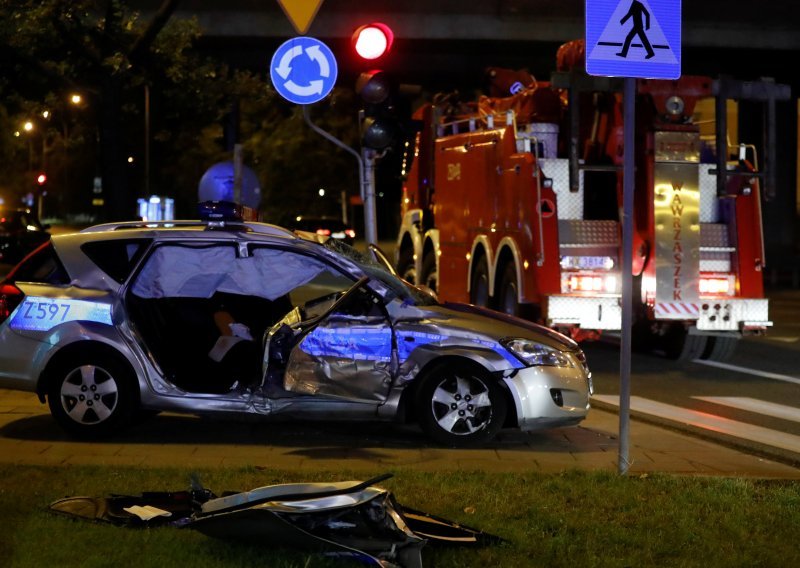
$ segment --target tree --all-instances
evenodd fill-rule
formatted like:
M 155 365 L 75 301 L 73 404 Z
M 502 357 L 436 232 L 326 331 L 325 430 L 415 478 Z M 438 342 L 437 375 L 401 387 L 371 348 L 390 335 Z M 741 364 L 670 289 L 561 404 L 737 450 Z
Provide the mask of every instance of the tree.
M 133 195 L 128 182 L 125 146 L 134 108 L 140 108 L 133 100 L 142 97 L 143 85 L 153 81 L 181 79 L 184 52 L 193 37 L 191 28 L 182 23 L 168 30 L 167 25 L 179 0 L 164 0 L 151 20 L 145 24 L 120 0 L 95 1 L 91 0 L 1 0 L 0 5 L 0 62 L 5 76 L 16 76 L 13 86 L 8 83 L 2 86 L 10 105 L 18 114 L 27 110 L 23 101 L 41 101 L 57 92 L 77 91 L 85 95 L 95 125 L 106 217 L 118 219 L 133 216 Z
M 105 219 L 121 220 L 135 216 L 135 200 L 149 184 L 152 192 L 175 197 L 179 216 L 192 217 L 196 210 L 197 185 L 202 174 L 215 162 L 232 159 L 226 144 L 222 126 L 234 105 L 238 106 L 239 141 L 244 147 L 245 163 L 253 167 L 263 183 L 263 210 L 269 220 L 278 221 L 287 213 L 339 213 L 335 201 L 321 203 L 316 191 L 323 186 L 338 198 L 340 191 L 357 192 L 357 170 L 353 159 L 312 132 L 303 122 L 300 108 L 282 100 L 261 76 L 265 70 L 245 71 L 200 55 L 196 46 L 201 33 L 196 21 L 170 17 L 178 1 L 163 0 L 157 13 L 146 23 L 121 0 L 0 0 L 0 126 L 6 113 L 9 124 L 64 99 L 65 94 L 76 90 L 87 98 L 81 113 L 68 115 L 69 106 L 61 109 L 67 127 L 55 120 L 48 136 L 48 162 L 53 168 L 70 166 L 70 179 L 81 187 L 73 196 L 65 189 L 61 197 L 67 210 L 89 207 L 92 176 L 102 177 Z M 337 90 L 335 95 L 313 107 L 315 121 L 352 145 L 356 141 L 355 107 L 350 94 Z M 142 152 L 145 136 L 144 96 L 146 86 L 150 96 L 151 177 L 146 185 Z M 0 134 L 0 159 L 10 165 L 24 161 L 25 146 Z M 54 183 L 64 178 L 63 172 L 47 172 Z M 84 164 L 74 163 L 78 156 L 90 156 Z M 130 165 L 128 156 L 138 157 Z M 96 167 L 91 157 L 97 155 Z

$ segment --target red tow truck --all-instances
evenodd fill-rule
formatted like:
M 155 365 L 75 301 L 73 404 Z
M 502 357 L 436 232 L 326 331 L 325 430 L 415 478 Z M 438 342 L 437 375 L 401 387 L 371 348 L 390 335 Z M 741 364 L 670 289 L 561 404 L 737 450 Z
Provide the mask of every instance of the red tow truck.
M 434 289 L 442 300 L 468 302 L 540 321 L 577 339 L 596 339 L 600 333 L 620 331 L 622 159 L 622 80 L 587 76 L 583 70 L 582 42 L 572 42 L 559 49 L 558 70 L 548 83 L 496 72 L 496 85 L 516 92 L 504 97 L 482 97 L 476 102 L 426 104 L 414 114 L 421 127 L 407 157 L 397 248 L 397 269 L 407 279 Z M 731 356 L 741 335 L 762 333 L 771 325 L 763 285 L 764 252 L 761 205 L 764 194 L 774 192 L 775 101 L 789 98 L 789 87 L 768 81 L 744 82 L 725 77 L 684 76 L 677 80 L 637 80 L 637 96 L 633 270 L 635 345 L 663 351 L 669 358 L 724 360 Z M 729 145 L 728 117 L 737 100 L 763 101 L 767 134 L 760 157 L 752 144 Z

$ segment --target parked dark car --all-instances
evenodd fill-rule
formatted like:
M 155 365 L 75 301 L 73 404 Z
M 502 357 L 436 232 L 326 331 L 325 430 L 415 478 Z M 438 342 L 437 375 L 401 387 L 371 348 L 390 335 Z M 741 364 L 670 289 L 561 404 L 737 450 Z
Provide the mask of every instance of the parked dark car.
M 34 212 L 26 208 L 0 208 L 0 263 L 9 264 L 15 264 L 40 245 L 50 239 L 50 235 L 47 231 L 50 225 L 42 225 Z
M 323 217 L 297 216 L 289 221 L 286 226 L 294 230 L 304 231 L 336 239 L 351 245 L 355 242 L 355 231 L 349 226 L 338 219 L 330 217 Z

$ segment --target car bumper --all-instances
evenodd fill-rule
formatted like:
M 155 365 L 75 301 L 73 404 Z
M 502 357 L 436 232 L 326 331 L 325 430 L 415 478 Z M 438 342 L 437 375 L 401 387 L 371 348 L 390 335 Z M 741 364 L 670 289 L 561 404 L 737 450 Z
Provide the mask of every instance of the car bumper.
M 545 367 L 531 367 L 520 369 L 512 376 L 503 378 L 514 400 L 519 428 L 526 431 L 573 425 L 577 424 L 585 418 L 590 407 L 591 374 L 579 366 L 569 368 Z

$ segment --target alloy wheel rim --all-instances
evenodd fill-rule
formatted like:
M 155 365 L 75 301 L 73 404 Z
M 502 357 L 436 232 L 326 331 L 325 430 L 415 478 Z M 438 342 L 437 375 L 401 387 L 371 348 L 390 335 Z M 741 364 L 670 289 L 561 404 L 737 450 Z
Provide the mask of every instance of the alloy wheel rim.
M 62 383 L 60 391 L 60 397 L 61 405 L 68 417 L 77 423 L 87 425 L 99 424 L 109 419 L 117 407 L 119 400 L 119 389 L 116 381 L 111 374 L 101 368 L 94 365 L 82 365 L 69 373 Z
M 433 415 L 440 428 L 453 435 L 464 436 L 473 434 L 485 428 L 490 422 L 492 415 L 492 410 L 488 387 L 484 382 L 474 377 L 453 376 L 441 381 L 434 391 L 431 403 Z

